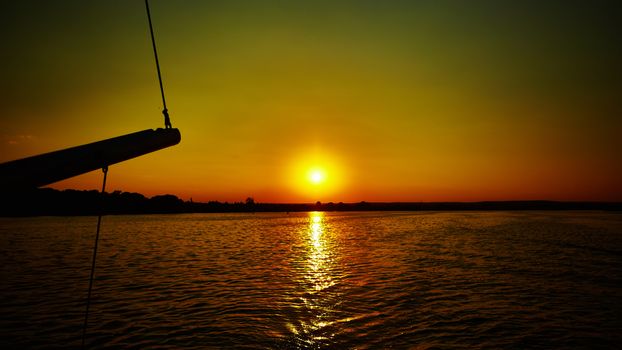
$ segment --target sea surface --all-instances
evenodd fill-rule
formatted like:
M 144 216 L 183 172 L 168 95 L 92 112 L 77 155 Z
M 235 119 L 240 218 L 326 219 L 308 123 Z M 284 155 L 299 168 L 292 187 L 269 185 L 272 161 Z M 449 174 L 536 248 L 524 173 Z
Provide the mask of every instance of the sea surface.
M 224 214 L 109 216 L 103 218 L 86 343 L 88 348 L 183 349 L 245 348 L 250 349 L 431 349 L 622 348 L 622 213 L 575 212 L 407 212 Z M 0 218 L 0 349 L 56 348 L 63 349 L 80 347 L 97 217 L 38 217 L 34 218 Z

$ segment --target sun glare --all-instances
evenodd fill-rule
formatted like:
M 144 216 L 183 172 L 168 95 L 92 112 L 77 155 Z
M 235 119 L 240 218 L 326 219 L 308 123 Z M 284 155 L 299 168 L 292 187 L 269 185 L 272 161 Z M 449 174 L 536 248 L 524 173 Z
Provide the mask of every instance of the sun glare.
M 287 174 L 287 180 L 291 187 L 290 187 L 299 197 L 298 201 L 329 201 L 339 197 L 339 193 L 343 190 L 345 174 L 342 162 L 335 157 L 324 152 L 297 152 Z
M 321 183 L 325 180 L 325 174 L 322 170 L 318 169 L 312 169 L 309 173 L 309 178 L 310 182 L 317 185 Z

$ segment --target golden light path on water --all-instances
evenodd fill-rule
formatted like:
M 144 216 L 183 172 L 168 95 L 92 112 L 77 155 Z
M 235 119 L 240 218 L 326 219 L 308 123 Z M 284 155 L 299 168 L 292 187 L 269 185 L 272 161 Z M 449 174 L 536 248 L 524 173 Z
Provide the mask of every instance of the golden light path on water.
M 323 236 L 325 228 L 324 216 L 324 212 L 310 212 L 309 243 L 309 254 L 307 278 L 314 291 L 319 292 L 332 286 L 335 284 L 330 273 L 332 262 L 325 239 Z
M 338 308 L 342 301 L 338 292 L 335 287 L 340 279 L 339 273 L 337 247 L 334 235 L 339 233 L 333 231 L 324 212 L 310 212 L 308 218 L 308 225 L 306 230 L 300 232 L 304 247 L 306 261 L 301 265 L 299 282 L 301 289 L 300 301 L 302 310 L 299 315 L 299 319 L 294 322 L 296 325 L 288 322 L 287 327 L 302 342 L 312 346 L 318 346 L 332 343 L 332 339 L 336 334 L 330 330 L 335 323 L 345 324 L 353 319 L 342 314 Z

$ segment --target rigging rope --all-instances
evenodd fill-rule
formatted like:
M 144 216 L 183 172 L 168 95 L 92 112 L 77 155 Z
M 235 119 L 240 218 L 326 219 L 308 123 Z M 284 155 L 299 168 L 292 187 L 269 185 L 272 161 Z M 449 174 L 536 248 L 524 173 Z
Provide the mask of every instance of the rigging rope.
M 107 177 L 108 167 L 106 166 L 102 168 L 102 170 L 104 175 L 101 193 L 101 202 L 100 213 L 98 218 L 95 241 L 93 252 L 92 263 L 90 274 L 90 278 L 87 298 L 86 309 L 83 328 L 82 344 L 81 348 L 84 349 L 88 319 L 93 282 L 96 260 L 97 250 L 103 210 L 103 205 L 106 182 Z
M 151 38 L 154 54 L 156 65 L 161 94 L 163 104 L 163 108 L 162 112 L 164 117 L 165 124 L 165 128 L 172 128 L 168 111 L 166 104 L 165 96 L 161 74 L 159 62 L 154 35 L 148 0 L 145 0 L 145 3 L 149 26 Z
M 101 193 L 101 206 L 98 218 L 95 241 L 93 250 L 92 263 L 86 305 L 86 310 L 84 320 L 82 342 L 81 348 L 84 349 L 87 329 L 91 297 L 94 275 L 100 230 L 101 226 L 101 221 L 103 213 L 103 206 L 106 182 L 107 178 L 108 166 L 104 166 L 102 169 L 104 175 Z M 149 26 L 154 55 L 161 94 L 163 104 L 163 108 L 162 112 L 164 117 L 165 128 L 172 128 L 166 104 L 165 96 L 162 79 L 159 62 L 152 24 L 148 0 L 145 0 L 145 3 Z

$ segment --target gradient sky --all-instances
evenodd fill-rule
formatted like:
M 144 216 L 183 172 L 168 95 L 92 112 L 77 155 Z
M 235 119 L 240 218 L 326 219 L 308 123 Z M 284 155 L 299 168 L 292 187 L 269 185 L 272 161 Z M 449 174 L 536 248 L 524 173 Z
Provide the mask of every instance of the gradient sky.
M 110 167 L 108 189 L 154 194 L 173 193 L 184 199 L 238 201 L 252 195 L 258 202 L 371 201 L 459 201 L 535 199 L 570 200 L 622 200 L 622 6 L 612 1 L 150 1 L 171 120 L 183 135 L 180 145 Z M 0 96 L 3 112 L 0 139 L 0 162 L 162 126 L 161 105 L 143 0 L 2 2 L 0 13 L 3 42 L 0 54 Z M 102 172 L 94 172 L 52 185 L 56 188 L 99 189 Z M 313 166 L 325 169 L 326 182 L 315 187 L 306 180 L 306 170 Z

